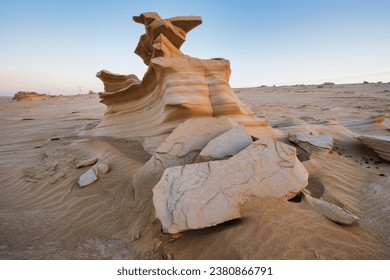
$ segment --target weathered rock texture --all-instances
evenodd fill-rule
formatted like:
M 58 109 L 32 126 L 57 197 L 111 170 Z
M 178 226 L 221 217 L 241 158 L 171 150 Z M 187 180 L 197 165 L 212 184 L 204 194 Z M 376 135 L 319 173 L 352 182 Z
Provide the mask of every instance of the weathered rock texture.
M 309 194 L 302 192 L 303 199 L 318 212 L 320 213 L 329 219 L 337 223 L 345 225 L 350 225 L 355 223 L 358 221 L 358 217 L 353 214 L 347 210 L 334 204 L 313 197 Z
M 200 153 L 197 162 L 201 162 L 215 160 L 226 159 L 236 154 L 245 148 L 249 146 L 253 142 L 251 137 L 243 126 L 237 126 L 210 141 L 204 149 Z
M 162 222 L 163 230 L 169 233 L 175 233 L 188 230 L 208 227 L 240 217 L 240 205 L 252 196 L 261 197 L 291 198 L 308 184 L 308 174 L 305 168 L 297 159 L 295 148 L 280 142 L 261 138 L 248 147 L 228 160 L 206 162 L 174 167 L 166 169 L 161 179 L 153 189 L 153 201 L 156 212 L 156 217 Z
M 390 161 L 390 136 L 381 136 L 363 135 L 365 136 L 360 136 L 356 138 L 361 142 L 374 150 L 378 155 L 380 157 L 385 160 Z
M 141 188 L 146 178 L 152 186 L 157 183 L 166 168 L 174 166 L 180 166 L 195 162 L 201 150 L 214 138 L 230 130 L 234 127 L 238 126 L 238 123 L 233 119 L 221 117 L 223 118 L 208 118 L 190 119 L 179 125 L 164 141 L 145 165 L 138 170 L 133 179 L 133 184 L 136 189 Z
M 46 94 L 42 94 L 35 92 L 28 92 L 20 91 L 16 93 L 12 99 L 14 100 L 21 101 L 29 101 L 44 100 L 48 99 L 52 96 L 50 96 Z
M 333 148 L 333 139 L 331 136 L 325 135 L 312 135 L 299 134 L 292 136 L 288 139 L 292 142 L 296 144 L 308 153 L 310 154 L 314 152 L 330 152 Z
M 162 20 L 157 13 L 145 13 L 133 18 L 135 22 L 145 25 L 146 33 L 141 37 L 135 53 L 140 56 L 148 68 L 141 82 L 135 75 L 119 75 L 103 70 L 96 74 L 103 81 L 105 92 L 101 93 L 102 102 L 108 106 L 104 119 L 96 128 L 86 133 L 91 133 L 97 136 L 108 136 L 129 139 L 137 139 L 141 141 L 146 151 L 153 153 L 166 137 L 181 123 L 185 120 L 191 118 L 218 117 L 222 116 L 236 118 L 240 124 L 245 126 L 252 135 L 259 136 L 275 136 L 279 134 L 264 121 L 256 117 L 251 110 L 238 99 L 229 85 L 229 78 L 231 73 L 229 61 L 224 59 L 197 59 L 184 54 L 179 50 L 186 38 L 188 32 L 202 23 L 201 18 L 194 16 L 176 17 Z
M 91 159 L 86 159 L 82 161 L 77 164 L 76 168 L 79 168 L 92 165 L 96 163 L 99 160 L 96 158 L 89 158 Z

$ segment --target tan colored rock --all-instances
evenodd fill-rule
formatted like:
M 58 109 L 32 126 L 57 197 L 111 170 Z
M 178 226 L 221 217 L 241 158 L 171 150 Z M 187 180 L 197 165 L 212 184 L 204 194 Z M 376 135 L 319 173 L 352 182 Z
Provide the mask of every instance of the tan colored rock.
M 154 185 L 160 178 L 166 168 L 174 166 L 180 166 L 195 162 L 200 152 L 211 140 L 238 125 L 238 124 L 234 119 L 226 118 L 204 118 L 200 119 L 191 119 L 187 120 L 178 126 L 165 140 L 157 149 L 155 153 L 145 165 L 138 170 L 133 179 L 133 184 L 136 189 L 141 188 L 145 179 L 152 180 L 150 184 Z
M 169 233 L 175 233 L 193 229 L 198 229 L 208 227 L 240 217 L 240 205 L 253 196 L 262 197 L 291 198 L 308 184 L 308 174 L 305 168 L 297 159 L 295 148 L 280 142 L 261 138 L 248 147 L 228 160 L 206 162 L 173 167 L 166 169 L 161 179 L 153 189 L 153 202 L 156 212 L 156 217 L 162 222 L 163 230 Z
M 358 217 L 354 215 L 347 210 L 336 205 L 313 197 L 309 194 L 302 192 L 304 200 L 315 210 L 323 215 L 330 220 L 340 224 L 349 225 L 356 223 L 358 221 Z
M 109 167 L 108 165 L 103 163 L 100 163 L 92 167 L 93 171 L 94 169 L 95 174 L 100 175 L 101 175 L 105 174 L 109 172 Z
M 105 91 L 99 94 L 104 104 L 108 107 L 104 118 L 100 124 L 91 130 L 78 132 L 80 135 L 107 136 L 141 141 L 146 151 L 152 154 L 170 133 L 181 123 L 188 119 L 211 117 L 229 117 L 237 119 L 239 123 L 247 128 L 251 135 L 272 137 L 280 135 L 262 119 L 257 118 L 253 112 L 237 98 L 229 84 L 229 80 L 231 72 L 229 61 L 224 59 L 200 59 L 191 57 L 182 53 L 180 49 L 186 38 L 187 33 L 202 22 L 201 18 L 194 16 L 163 19 L 156 13 L 145 13 L 133 19 L 138 23 L 145 25 L 145 34 L 141 36 L 136 52 L 149 67 L 141 82 L 135 75 L 121 75 L 102 70 L 97 75 L 104 83 Z
M 323 152 L 327 153 L 331 151 L 333 148 L 333 139 L 331 136 L 325 135 L 314 135 L 298 134 L 293 136 L 289 137 L 289 141 L 293 142 L 294 143 L 300 147 L 308 153 L 311 154 L 314 152 L 318 152 L 322 153 Z
M 99 159 L 95 158 L 91 158 L 89 159 L 83 160 L 76 165 L 76 168 L 80 168 L 82 167 L 94 165 L 97 161 Z
M 355 138 L 359 139 L 358 140 L 375 151 L 379 157 L 387 161 L 390 161 L 390 136 L 379 136 L 367 135 L 363 135 Z
M 198 157 L 197 162 L 202 162 L 214 160 L 226 159 L 236 154 L 253 143 L 252 139 L 246 129 L 242 126 L 236 126 L 230 130 L 218 136 L 209 142 L 205 148 L 201 151 Z
M 53 97 L 46 94 L 42 94 L 35 92 L 28 92 L 20 91 L 16 93 L 12 99 L 14 100 L 21 101 L 34 101 L 45 100 L 50 98 Z

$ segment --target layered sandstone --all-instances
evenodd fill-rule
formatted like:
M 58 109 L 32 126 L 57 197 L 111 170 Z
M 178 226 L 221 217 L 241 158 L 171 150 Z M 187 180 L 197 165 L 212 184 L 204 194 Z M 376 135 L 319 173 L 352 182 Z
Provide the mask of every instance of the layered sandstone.
M 226 117 L 234 118 L 254 136 L 275 136 L 279 134 L 264 121 L 256 117 L 252 111 L 237 98 L 229 84 L 229 79 L 231 72 L 229 61 L 224 59 L 200 59 L 191 57 L 181 52 L 180 48 L 186 38 L 187 33 L 202 23 L 201 18 L 195 16 L 175 17 L 167 19 L 161 19 L 157 13 L 145 13 L 133 18 L 135 22 L 145 25 L 146 33 L 141 37 L 135 53 L 140 56 L 148 68 L 142 80 L 138 79 L 135 75 L 119 75 L 103 70 L 96 74 L 103 81 L 105 92 L 100 93 L 101 102 L 108 106 L 104 120 L 94 129 L 88 132 L 96 136 L 108 136 L 126 139 L 136 139 L 141 141 L 146 151 L 152 154 L 168 135 L 181 123 L 187 119 L 195 118 Z

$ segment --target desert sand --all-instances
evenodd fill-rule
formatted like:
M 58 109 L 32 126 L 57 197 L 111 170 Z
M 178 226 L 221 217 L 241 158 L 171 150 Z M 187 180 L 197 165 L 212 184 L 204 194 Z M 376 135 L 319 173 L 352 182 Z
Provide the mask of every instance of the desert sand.
M 142 81 L 134 75 L 122 75 L 103 70 L 96 75 L 104 82 L 104 93 L 39 99 L 31 92 L 28 98 L 1 98 L 0 118 L 0 259 L 390 259 L 390 179 L 389 145 L 390 83 L 369 83 L 338 85 L 329 82 L 321 85 L 272 86 L 232 89 L 229 84 L 230 64 L 226 59 L 197 59 L 184 54 L 179 50 L 188 32 L 202 22 L 200 17 L 178 17 L 163 20 L 157 13 L 144 13 L 133 20 L 146 26 L 136 51 L 148 67 Z
M 357 226 L 343 226 L 328 219 L 303 202 L 296 203 L 274 198 L 254 198 L 243 205 L 240 219 L 205 229 L 185 232 L 179 238 L 161 232 L 161 224 L 155 218 L 150 192 L 135 201 L 132 180 L 135 173 L 150 157 L 137 141 L 128 141 L 107 137 L 77 137 L 77 130 L 100 121 L 107 107 L 99 103 L 98 95 L 81 95 L 41 101 L 13 101 L 9 98 L 1 98 L 1 128 L 0 151 L 1 155 L 0 222 L 0 258 L 5 259 L 140 259 L 172 257 L 176 259 L 388 259 L 390 255 L 390 223 L 389 219 L 390 191 L 390 163 L 379 158 L 375 152 L 355 139 L 354 135 L 390 135 L 387 119 L 390 101 L 389 92 L 390 84 L 354 84 L 350 85 L 313 86 L 267 87 L 235 89 L 237 96 L 257 114 L 279 129 L 293 131 L 313 126 L 334 138 L 333 152 L 309 159 L 303 151 L 301 158 L 309 173 L 309 189 L 314 196 L 347 208 L 360 218 Z M 80 188 L 76 182 L 86 168 L 75 169 L 78 162 L 95 156 L 108 164 L 111 170 L 89 186 Z

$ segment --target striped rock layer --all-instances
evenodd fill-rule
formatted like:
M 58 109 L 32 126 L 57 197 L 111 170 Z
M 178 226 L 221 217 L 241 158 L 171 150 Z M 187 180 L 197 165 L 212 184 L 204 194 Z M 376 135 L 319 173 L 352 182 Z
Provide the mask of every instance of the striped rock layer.
M 263 120 L 256 117 L 252 111 L 237 98 L 229 84 L 229 80 L 231 72 L 229 61 L 221 58 L 211 59 L 199 59 L 188 56 L 180 51 L 180 47 L 184 43 L 187 33 L 202 22 L 200 17 L 190 16 L 161 19 L 157 13 L 145 13 L 133 18 L 137 23 L 145 24 L 146 33 L 142 35 L 135 51 L 143 60 L 148 68 L 141 82 L 135 75 L 120 75 L 104 70 L 97 73 L 97 77 L 103 81 L 105 91 L 100 93 L 101 102 L 108 106 L 104 119 L 98 126 L 89 132 L 95 136 L 107 136 L 126 139 L 136 139 L 141 141 L 146 151 L 152 153 L 173 130 L 181 123 L 188 119 L 193 118 L 228 117 L 237 119 L 238 123 L 246 127 L 252 136 L 263 136 L 274 137 L 278 134 Z

